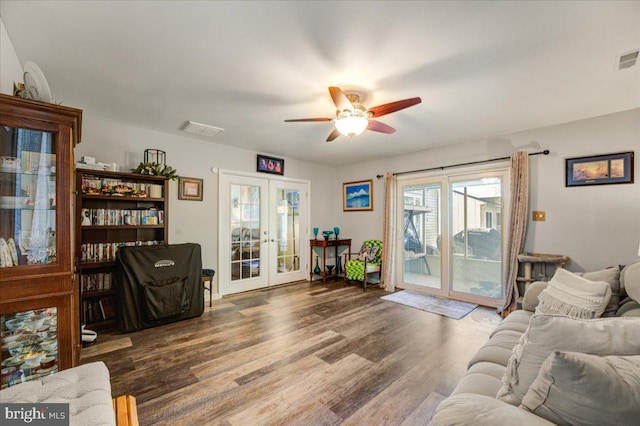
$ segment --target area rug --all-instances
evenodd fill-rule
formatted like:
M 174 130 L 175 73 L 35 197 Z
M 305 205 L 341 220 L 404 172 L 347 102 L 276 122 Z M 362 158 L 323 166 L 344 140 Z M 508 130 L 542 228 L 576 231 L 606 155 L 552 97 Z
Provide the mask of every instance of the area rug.
M 382 299 L 398 303 L 455 319 L 461 319 L 475 309 L 478 305 L 437 297 L 404 290 L 392 294 L 381 297 Z

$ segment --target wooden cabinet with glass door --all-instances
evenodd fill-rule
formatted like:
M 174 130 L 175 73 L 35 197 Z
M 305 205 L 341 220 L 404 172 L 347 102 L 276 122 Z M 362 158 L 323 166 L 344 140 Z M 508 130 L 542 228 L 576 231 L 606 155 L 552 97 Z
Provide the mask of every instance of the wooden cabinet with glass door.
M 72 207 L 71 203 L 72 185 L 73 147 L 80 142 L 82 110 L 0 94 L 0 330 L 2 337 L 0 344 L 0 356 L 2 364 L 2 388 L 75 366 L 79 361 L 78 296 L 75 281 L 71 240 Z

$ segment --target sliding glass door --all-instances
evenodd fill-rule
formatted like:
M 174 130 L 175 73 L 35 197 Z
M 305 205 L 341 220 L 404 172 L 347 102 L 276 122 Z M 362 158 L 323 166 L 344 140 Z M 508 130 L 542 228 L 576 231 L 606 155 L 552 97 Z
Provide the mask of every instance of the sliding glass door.
M 494 304 L 502 299 L 501 271 L 502 267 L 503 240 L 502 229 L 503 179 L 500 175 L 490 175 L 483 177 L 469 177 L 450 182 L 451 219 L 450 223 L 452 247 L 451 280 L 451 292 L 487 299 Z
M 399 207 L 402 211 L 402 222 L 397 229 L 402 229 L 402 242 L 399 249 L 398 262 L 401 266 L 401 287 L 411 288 L 431 294 L 479 303 L 490 306 L 498 306 L 503 298 L 503 288 L 501 280 L 502 261 L 506 237 L 503 233 L 503 207 L 508 189 L 508 174 L 505 169 L 464 175 L 446 175 L 399 180 Z
M 442 284 L 441 254 L 443 250 L 442 239 L 442 183 L 437 182 L 416 182 L 408 183 L 402 188 L 403 198 L 403 262 L 404 282 L 413 285 L 429 288 L 441 294 Z

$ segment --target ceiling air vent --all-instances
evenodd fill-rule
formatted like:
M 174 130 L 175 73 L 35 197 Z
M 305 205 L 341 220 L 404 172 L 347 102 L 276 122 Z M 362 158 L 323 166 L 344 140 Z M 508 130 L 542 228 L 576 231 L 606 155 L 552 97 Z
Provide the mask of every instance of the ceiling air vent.
M 186 132 L 201 136 L 212 138 L 218 133 L 224 130 L 224 129 L 192 121 L 188 121 L 183 125 L 182 130 Z
M 637 62 L 639 54 L 639 50 L 636 50 L 631 52 L 618 56 L 616 62 L 616 66 L 617 70 L 621 70 L 629 68 L 634 66 Z

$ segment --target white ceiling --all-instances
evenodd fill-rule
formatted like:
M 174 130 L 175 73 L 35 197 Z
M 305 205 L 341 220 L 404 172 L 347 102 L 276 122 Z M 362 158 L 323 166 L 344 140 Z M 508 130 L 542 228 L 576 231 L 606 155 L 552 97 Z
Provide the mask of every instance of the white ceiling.
M 454 143 L 477 141 L 509 133 L 640 107 L 640 65 L 624 71 L 615 71 L 615 56 L 640 48 L 640 2 L 591 1 L 547 2 L 502 1 L 492 2 L 307 1 L 303 2 L 141 1 L 26 1 L 0 0 L 0 13 L 22 64 L 33 60 L 43 70 L 55 99 L 104 119 L 185 136 L 179 129 L 187 119 L 224 128 L 212 141 L 257 151 L 336 165 L 413 152 Z M 392 135 L 366 132 L 350 141 L 342 136 L 332 143 L 324 143 L 333 126 L 329 123 L 283 123 L 288 118 L 330 117 L 336 112 L 326 87 L 334 85 L 361 94 L 367 107 L 420 95 L 422 104 L 379 119 L 398 130 Z M 209 144 L 209 139 L 193 136 Z

